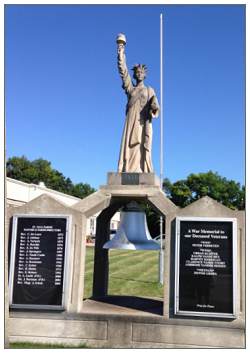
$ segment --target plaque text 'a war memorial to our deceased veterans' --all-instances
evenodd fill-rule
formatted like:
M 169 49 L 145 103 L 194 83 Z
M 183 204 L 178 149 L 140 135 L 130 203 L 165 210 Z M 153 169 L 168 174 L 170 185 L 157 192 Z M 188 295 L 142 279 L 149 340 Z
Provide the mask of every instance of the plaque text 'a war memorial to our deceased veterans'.
M 176 274 L 175 297 L 175 314 L 180 315 L 206 316 L 231 318 L 235 317 L 236 269 L 236 220 L 232 219 L 191 218 L 177 217 L 176 258 Z
M 10 305 L 14 308 L 26 308 L 63 309 L 63 302 L 65 275 L 66 270 L 65 265 L 69 217 L 65 216 L 17 215 L 13 217 L 13 226 L 11 252 L 10 273 L 10 277 L 9 281 L 10 287 Z

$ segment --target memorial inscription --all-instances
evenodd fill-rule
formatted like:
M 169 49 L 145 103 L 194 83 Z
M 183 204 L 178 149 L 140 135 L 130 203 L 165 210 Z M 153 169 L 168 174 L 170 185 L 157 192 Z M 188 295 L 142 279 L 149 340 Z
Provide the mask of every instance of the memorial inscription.
M 139 185 L 139 173 L 122 173 L 121 176 L 121 184 L 124 185 Z
M 63 293 L 65 277 L 65 258 L 68 222 L 68 216 L 44 216 L 38 215 L 34 216 L 30 215 L 25 216 L 21 215 L 17 215 L 13 217 L 13 228 L 11 254 L 10 278 L 9 282 L 10 286 L 10 306 L 14 308 L 42 308 L 63 309 Z
M 184 218 L 177 218 L 176 264 L 176 284 L 175 313 L 181 315 L 211 316 L 222 317 L 235 317 L 235 274 L 236 274 L 234 257 L 236 244 L 236 219 L 205 219 L 193 218 L 188 219 Z

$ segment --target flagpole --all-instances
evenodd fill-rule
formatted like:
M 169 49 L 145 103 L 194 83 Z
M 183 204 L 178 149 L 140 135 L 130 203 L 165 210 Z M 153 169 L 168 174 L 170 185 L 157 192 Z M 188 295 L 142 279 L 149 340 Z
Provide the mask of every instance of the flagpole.
M 160 186 L 162 190 L 163 188 L 163 16 L 161 12 L 160 17 Z M 161 247 L 159 255 L 159 281 L 162 285 L 164 281 L 163 277 L 164 269 L 164 267 L 163 263 L 164 259 L 163 238 L 163 218 L 164 217 L 160 216 L 160 247 Z
M 160 109 L 161 107 L 160 120 L 160 184 L 162 190 L 163 184 L 163 16 L 161 12 L 160 17 Z

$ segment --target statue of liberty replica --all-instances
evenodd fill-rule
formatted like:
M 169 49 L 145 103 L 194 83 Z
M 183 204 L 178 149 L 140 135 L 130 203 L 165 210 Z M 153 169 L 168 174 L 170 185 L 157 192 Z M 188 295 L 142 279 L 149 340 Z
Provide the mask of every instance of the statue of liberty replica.
M 146 65 L 142 64 L 138 64 L 133 67 L 133 78 L 136 82 L 132 82 L 126 63 L 125 50 L 126 39 L 124 34 L 119 34 L 117 38 L 118 54 L 118 69 L 123 82 L 122 86 L 127 96 L 126 119 L 122 139 L 118 167 L 118 172 L 135 173 L 152 173 L 153 169 L 151 153 L 152 145 L 152 119 L 157 117 L 159 113 L 159 105 L 153 88 L 144 85 L 144 81 L 147 71 Z

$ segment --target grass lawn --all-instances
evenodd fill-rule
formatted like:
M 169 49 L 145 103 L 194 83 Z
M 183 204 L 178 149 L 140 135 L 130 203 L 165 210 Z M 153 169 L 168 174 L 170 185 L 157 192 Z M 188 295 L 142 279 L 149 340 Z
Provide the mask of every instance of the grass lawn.
M 149 251 L 117 250 L 109 250 L 109 295 L 126 295 L 162 298 L 163 296 L 163 286 L 158 281 L 158 263 L 159 251 Z M 84 298 L 91 297 L 92 291 L 94 256 L 94 248 L 90 247 L 87 247 L 86 252 L 85 277 L 85 283 Z

